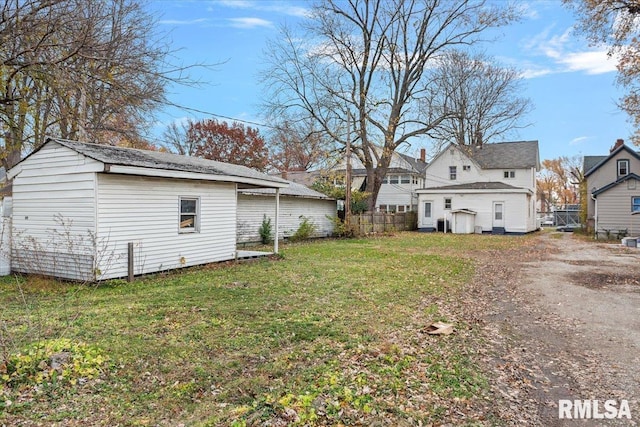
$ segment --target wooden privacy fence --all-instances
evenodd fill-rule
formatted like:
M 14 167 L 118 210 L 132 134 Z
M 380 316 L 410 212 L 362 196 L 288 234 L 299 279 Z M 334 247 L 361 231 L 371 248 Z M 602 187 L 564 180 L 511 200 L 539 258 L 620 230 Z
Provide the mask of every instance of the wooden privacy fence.
M 351 227 L 360 234 L 379 233 L 396 231 L 413 230 L 417 229 L 417 212 L 390 213 L 370 212 L 363 213 L 351 216 Z

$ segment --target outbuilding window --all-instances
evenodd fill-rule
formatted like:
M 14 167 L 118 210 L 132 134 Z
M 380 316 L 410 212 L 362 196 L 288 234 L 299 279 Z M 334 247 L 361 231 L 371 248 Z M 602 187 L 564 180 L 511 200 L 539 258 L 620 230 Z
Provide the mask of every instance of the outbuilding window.
M 199 230 L 199 210 L 200 200 L 196 197 L 180 197 L 179 202 L 179 233 L 198 232 Z

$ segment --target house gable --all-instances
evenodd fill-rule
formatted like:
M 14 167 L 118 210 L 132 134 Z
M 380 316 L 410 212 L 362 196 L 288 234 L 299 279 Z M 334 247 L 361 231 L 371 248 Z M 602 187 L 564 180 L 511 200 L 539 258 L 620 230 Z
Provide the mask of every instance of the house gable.
M 425 188 L 429 188 L 478 182 L 503 182 L 513 187 L 524 188 L 531 191 L 535 191 L 535 173 L 539 168 L 538 145 L 537 141 L 523 141 L 492 144 L 486 144 L 481 147 L 461 147 L 451 143 L 435 157 L 426 168 L 426 179 Z

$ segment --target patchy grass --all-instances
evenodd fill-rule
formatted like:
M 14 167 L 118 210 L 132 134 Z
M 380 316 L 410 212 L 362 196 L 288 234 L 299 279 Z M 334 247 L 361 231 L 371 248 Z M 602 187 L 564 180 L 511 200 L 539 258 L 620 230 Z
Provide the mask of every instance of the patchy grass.
M 72 387 L 2 386 L 0 394 L 0 424 L 54 423 L 64 421 L 65 425 L 253 425 L 399 425 L 405 423 L 438 423 L 453 419 L 472 405 L 486 405 L 487 382 L 475 365 L 463 333 L 439 338 L 427 335 L 424 328 L 433 320 L 452 321 L 441 307 L 457 295 L 474 274 L 473 255 L 476 251 L 506 251 L 528 243 L 526 237 L 404 233 L 382 238 L 319 241 L 284 246 L 281 260 L 221 264 L 144 277 L 131 284 L 118 280 L 91 287 L 57 283 L 39 278 L 5 278 L 0 281 L 1 326 L 0 345 L 5 360 L 38 341 L 63 338 L 75 343 L 86 343 L 105 357 L 99 378 L 88 378 Z M 463 420 L 473 425 L 473 416 Z

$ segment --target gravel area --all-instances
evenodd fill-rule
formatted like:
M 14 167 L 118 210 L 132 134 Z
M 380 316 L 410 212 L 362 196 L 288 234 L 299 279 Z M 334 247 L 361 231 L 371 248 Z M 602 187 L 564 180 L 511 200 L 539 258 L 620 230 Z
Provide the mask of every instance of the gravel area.
M 478 351 L 480 360 L 486 368 L 496 402 L 493 414 L 506 425 L 563 426 L 640 425 L 640 250 L 586 240 L 570 233 L 542 233 L 533 239 L 528 247 L 506 256 L 502 253 L 488 254 L 480 259 L 476 282 L 468 297 L 466 315 L 475 320 L 482 329 L 482 341 Z M 599 401 L 599 414 L 614 415 L 603 408 L 605 400 L 615 400 L 618 410 L 627 400 L 631 416 L 617 419 L 560 419 L 559 399 Z

